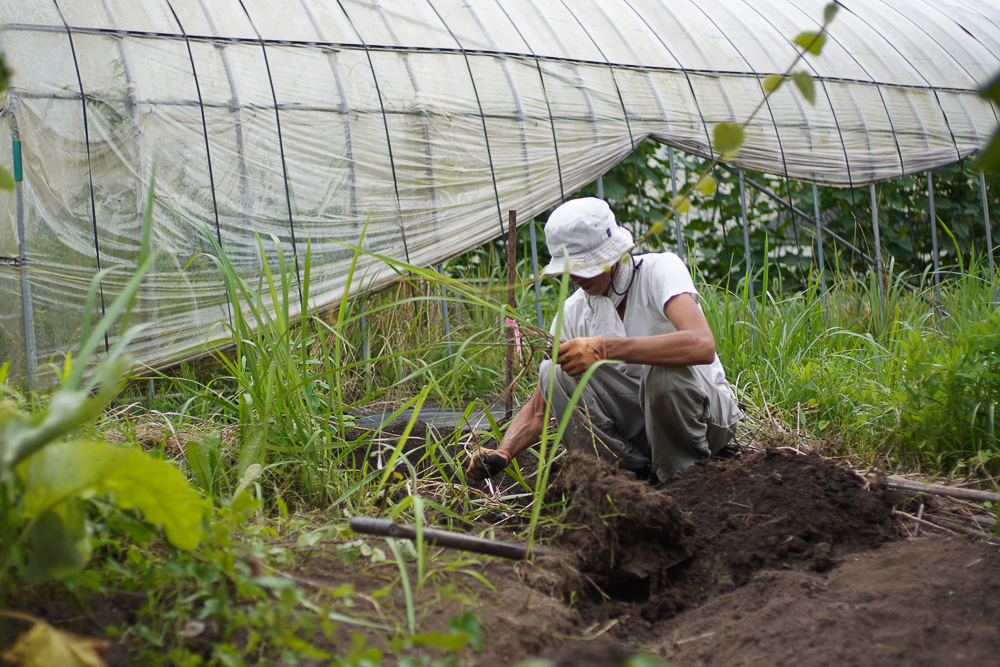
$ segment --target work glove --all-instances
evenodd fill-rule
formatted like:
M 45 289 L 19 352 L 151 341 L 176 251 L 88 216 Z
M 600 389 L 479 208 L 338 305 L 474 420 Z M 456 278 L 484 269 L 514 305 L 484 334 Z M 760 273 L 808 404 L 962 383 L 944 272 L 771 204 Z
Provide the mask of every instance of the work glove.
M 504 451 L 487 449 L 481 447 L 473 452 L 465 474 L 469 483 L 479 482 L 500 472 L 510 464 L 510 454 Z
M 606 359 L 607 355 L 603 337 L 579 337 L 571 339 L 560 344 L 557 354 L 557 362 L 568 375 L 575 377 L 581 375 L 592 365 L 598 361 Z

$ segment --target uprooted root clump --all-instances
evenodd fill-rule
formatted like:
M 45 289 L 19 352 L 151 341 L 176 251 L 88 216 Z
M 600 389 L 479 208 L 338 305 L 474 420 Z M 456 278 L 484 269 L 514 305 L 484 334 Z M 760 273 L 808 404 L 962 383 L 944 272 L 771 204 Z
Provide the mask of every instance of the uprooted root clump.
M 564 525 L 554 540 L 572 557 L 572 564 L 583 577 L 580 581 L 567 581 L 564 596 L 577 591 L 586 580 L 601 591 L 610 592 L 622 599 L 639 599 L 667 584 L 669 570 L 693 556 L 697 549 L 694 525 L 684 516 L 678 503 L 667 494 L 656 492 L 650 485 L 591 456 L 571 452 L 550 493 L 562 493 L 570 499 L 563 521 Z
M 637 615 L 650 622 L 670 617 L 713 596 L 746 584 L 757 570 L 768 568 L 826 571 L 848 552 L 874 547 L 890 537 L 891 512 L 877 489 L 870 489 L 858 476 L 819 456 L 770 449 L 726 460 L 709 460 L 678 474 L 670 485 L 659 490 L 590 456 L 571 455 L 556 488 L 569 498 L 566 524 L 555 540 L 573 557 L 576 572 L 563 578 L 563 595 L 577 599 L 581 613 L 593 616 Z

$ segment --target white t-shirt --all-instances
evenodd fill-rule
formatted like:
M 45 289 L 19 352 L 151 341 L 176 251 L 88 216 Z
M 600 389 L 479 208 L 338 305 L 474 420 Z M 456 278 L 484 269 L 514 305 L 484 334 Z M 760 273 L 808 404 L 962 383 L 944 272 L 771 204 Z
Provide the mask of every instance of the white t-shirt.
M 636 273 L 628 293 L 623 323 L 627 337 L 651 336 L 675 332 L 675 328 L 664 312 L 666 303 L 675 296 L 685 293 L 692 294 L 700 310 L 700 298 L 687 267 L 675 253 L 665 252 L 641 255 L 634 258 L 636 266 Z M 577 289 L 564 303 L 561 342 L 576 337 L 594 337 L 588 318 L 588 313 L 592 313 L 586 294 L 582 289 Z M 721 396 L 731 403 L 732 395 L 720 360 L 717 354 L 710 364 L 691 366 L 694 371 L 703 375 L 710 385 L 717 388 Z M 641 374 L 641 364 L 624 364 L 626 374 L 638 378 Z M 550 331 L 555 332 L 554 321 Z

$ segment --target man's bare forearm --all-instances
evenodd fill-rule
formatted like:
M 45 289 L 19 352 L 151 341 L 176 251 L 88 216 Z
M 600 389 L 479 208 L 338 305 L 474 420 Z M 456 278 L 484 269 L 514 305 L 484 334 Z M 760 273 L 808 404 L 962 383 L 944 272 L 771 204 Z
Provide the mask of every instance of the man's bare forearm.
M 714 340 L 710 332 L 696 331 L 680 331 L 672 333 L 645 337 L 617 338 L 604 338 L 607 358 L 635 364 L 643 364 L 653 366 L 669 366 L 676 367 L 712 363 L 716 352 Z
M 543 430 L 545 405 L 540 389 L 536 387 L 535 391 L 530 399 L 514 417 L 507 429 L 498 449 L 509 453 L 512 459 L 538 441 Z
M 671 299 L 664 308 L 664 313 L 677 329 L 672 333 L 644 337 L 604 338 L 607 358 L 637 364 L 678 367 L 712 363 L 716 353 L 714 336 L 703 314 L 691 294 L 680 294 Z

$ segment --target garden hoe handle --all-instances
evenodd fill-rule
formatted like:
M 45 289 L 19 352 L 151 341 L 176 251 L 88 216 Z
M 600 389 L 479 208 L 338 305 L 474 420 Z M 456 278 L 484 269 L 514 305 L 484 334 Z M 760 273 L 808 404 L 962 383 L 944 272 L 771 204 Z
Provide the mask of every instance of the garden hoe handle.
M 425 541 L 434 545 L 501 557 L 516 560 L 526 560 L 529 556 L 528 546 L 522 544 L 497 541 L 441 529 L 423 528 L 422 536 Z M 398 524 L 386 519 L 366 517 L 355 517 L 350 520 L 350 528 L 358 533 L 417 540 L 417 527 L 404 524 Z M 531 551 L 536 555 L 547 556 L 561 556 L 557 551 L 540 547 L 533 547 Z

